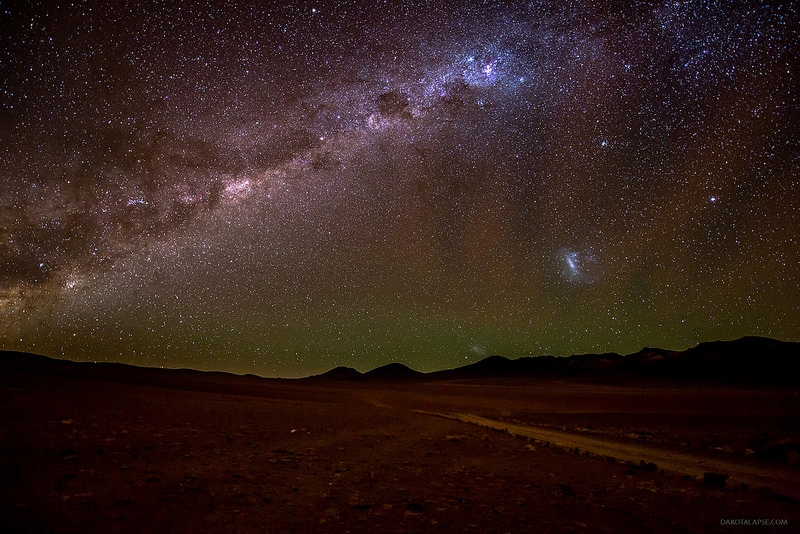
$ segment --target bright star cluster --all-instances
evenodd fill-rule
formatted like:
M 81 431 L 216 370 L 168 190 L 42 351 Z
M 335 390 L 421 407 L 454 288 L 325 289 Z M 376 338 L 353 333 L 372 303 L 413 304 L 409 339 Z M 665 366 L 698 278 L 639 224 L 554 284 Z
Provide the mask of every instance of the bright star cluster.
M 89 1 L 2 4 L 0 120 L 0 347 L 81 359 L 298 377 L 344 364 L 364 370 L 396 360 L 427 372 L 492 355 L 567 354 L 602 351 L 632 352 L 646 345 L 682 349 L 699 342 L 755 334 L 800 341 L 800 121 L 797 78 L 798 12 L 793 2 L 453 2 L 306 1 Z

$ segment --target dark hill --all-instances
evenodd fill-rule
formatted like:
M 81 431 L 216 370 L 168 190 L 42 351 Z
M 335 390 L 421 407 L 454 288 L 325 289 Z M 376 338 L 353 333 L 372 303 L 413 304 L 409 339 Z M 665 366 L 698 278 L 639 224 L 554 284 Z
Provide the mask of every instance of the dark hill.
M 102 362 L 80 362 L 52 358 L 36 354 L 10 351 L 0 351 L 0 376 L 21 372 L 42 375 L 52 375 L 94 380 L 199 391 L 216 392 L 232 392 L 260 395 L 271 384 L 285 381 L 285 379 L 276 379 L 214 371 L 202 371 L 190 369 L 178 369 L 143 367 L 120 363 Z
M 455 380 L 511 377 L 550 376 L 557 366 L 560 359 L 552 356 L 526 357 L 512 360 L 502 356 L 494 355 L 466 366 L 429 373 L 429 377 L 442 380 Z
M 363 380 L 364 379 L 398 381 L 414 380 L 426 377 L 425 374 L 410 368 L 403 364 L 394 362 L 377 368 L 367 372 L 362 375 Z
M 515 372 L 515 368 L 519 366 L 519 360 L 511 360 L 503 356 L 493 355 L 474 363 L 462 367 L 434 372 L 429 374 L 430 377 L 440 379 L 487 378 L 506 376 Z
M 466 366 L 413 376 L 437 380 L 468 380 L 502 378 L 574 379 L 602 380 L 611 383 L 636 383 L 657 381 L 704 383 L 767 387 L 800 387 L 800 375 L 793 371 L 800 358 L 800 343 L 786 342 L 760 337 L 745 337 L 731 341 L 718 341 L 703 343 L 684 351 L 676 351 L 647 347 L 636 353 L 625 356 L 615 353 L 573 355 L 568 357 L 541 356 L 520 358 L 512 360 L 501 356 L 492 356 Z
M 626 357 L 615 353 L 574 355 L 567 357 L 542 356 L 521 358 L 512 360 L 501 356 L 492 356 L 466 366 L 424 374 L 399 363 L 391 363 L 362 374 L 353 368 L 339 367 L 310 378 L 326 380 L 371 380 L 394 381 L 437 380 L 467 380 L 505 378 L 565 379 L 596 380 L 613 384 L 638 384 L 651 382 L 727 384 L 748 387 L 800 387 L 800 375 L 794 371 L 800 359 L 800 343 L 750 336 L 731 341 L 716 341 L 703 343 L 682 352 L 648 347 Z M 261 395 L 265 387 L 279 379 L 269 379 L 251 375 L 244 376 L 221 372 L 140 367 L 126 364 L 101 362 L 78 362 L 48 358 L 40 355 L 0 350 L 0 373 L 19 372 L 67 376 L 175 388 L 209 391 L 238 390 Z
M 308 377 L 308 379 L 338 380 L 353 380 L 361 377 L 362 373 L 353 368 L 344 366 L 338 366 L 324 373 Z
M 718 377 L 722 379 L 735 381 L 744 380 L 758 382 L 800 383 L 796 369 L 800 359 L 800 343 L 789 343 L 767 338 L 753 336 L 727 342 L 718 341 L 702 343 L 682 353 L 678 362 L 681 371 L 690 371 L 704 378 Z

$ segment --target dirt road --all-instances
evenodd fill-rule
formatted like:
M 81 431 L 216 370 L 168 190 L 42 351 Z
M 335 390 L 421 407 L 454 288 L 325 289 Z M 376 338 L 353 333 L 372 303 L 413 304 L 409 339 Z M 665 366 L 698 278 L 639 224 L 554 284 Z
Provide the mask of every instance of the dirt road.
M 541 442 L 548 442 L 553 446 L 584 451 L 600 456 L 638 463 L 642 461 L 656 464 L 659 469 L 689 475 L 700 478 L 707 472 L 719 473 L 729 475 L 729 481 L 734 484 L 742 483 L 755 487 L 767 487 L 800 501 L 800 473 L 790 470 L 732 460 L 710 458 L 658 448 L 651 445 L 626 443 L 550 429 L 510 423 L 469 414 L 421 413 L 478 425 L 489 428 L 506 431 L 511 434 L 535 439 Z

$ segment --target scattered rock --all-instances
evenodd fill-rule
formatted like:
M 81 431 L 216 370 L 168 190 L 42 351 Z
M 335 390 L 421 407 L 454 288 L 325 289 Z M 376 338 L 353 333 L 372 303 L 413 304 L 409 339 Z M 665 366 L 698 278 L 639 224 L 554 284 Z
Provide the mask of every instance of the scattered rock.
M 408 511 L 417 512 L 418 512 L 422 511 L 423 507 L 424 506 L 420 503 L 415 501 L 411 501 L 407 503 L 406 507 Z
M 643 471 L 648 472 L 654 472 L 658 471 L 658 468 L 656 464 L 652 462 L 645 462 L 644 460 L 640 460 L 640 467 Z
M 720 473 L 706 472 L 703 476 L 703 481 L 704 485 L 711 487 L 724 488 L 729 475 Z
M 792 497 L 781 493 L 776 492 L 771 495 L 772 499 L 779 502 L 790 504 L 796 504 L 799 502 Z
M 559 484 L 559 488 L 562 494 L 566 496 L 576 496 L 577 494 L 575 490 L 571 485 L 567 484 Z

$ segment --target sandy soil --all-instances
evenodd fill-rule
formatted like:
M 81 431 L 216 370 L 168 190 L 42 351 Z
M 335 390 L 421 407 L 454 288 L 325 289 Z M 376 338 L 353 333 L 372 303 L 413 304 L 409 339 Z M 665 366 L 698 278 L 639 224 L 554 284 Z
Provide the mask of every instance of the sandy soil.
M 724 482 L 761 488 L 772 488 L 796 500 L 800 498 L 800 471 L 754 462 L 745 462 L 728 455 L 716 458 L 691 452 L 678 452 L 649 442 L 639 443 L 627 443 L 583 433 L 575 433 L 504 422 L 468 414 L 443 414 L 431 412 L 418 412 L 423 414 L 455 420 L 509 433 L 518 437 L 530 438 L 534 444 L 557 447 L 570 450 L 576 454 L 582 453 L 615 461 L 638 463 L 651 470 L 661 469 L 673 473 L 691 476 L 706 483 L 707 473 L 725 476 Z
M 519 384 L 431 384 L 270 382 L 259 388 L 226 386 L 227 393 L 150 387 L 25 373 L 5 373 L 0 379 L 0 532 L 631 532 L 797 532 L 800 508 L 792 497 L 763 487 L 711 487 L 692 477 L 542 445 L 506 432 L 419 412 L 460 413 L 592 439 L 664 448 L 795 477 L 794 456 L 768 457 L 741 447 L 793 442 L 797 437 L 800 401 L 796 392 L 613 387 L 563 383 Z M 788 524 L 763 527 L 721 525 L 727 519 L 786 520 Z M 710 432 L 728 448 L 685 442 L 703 438 L 709 417 L 717 422 Z

